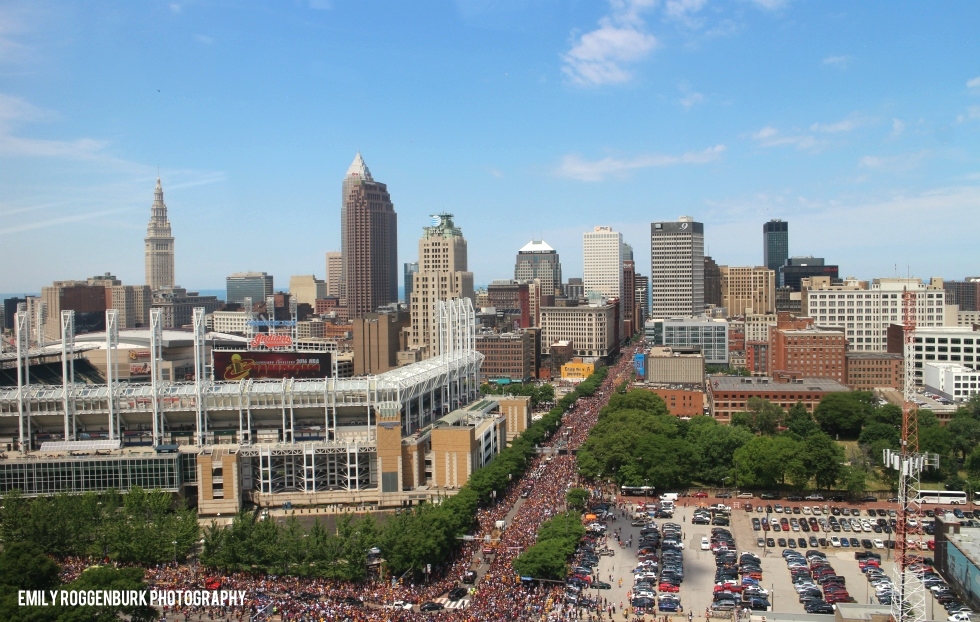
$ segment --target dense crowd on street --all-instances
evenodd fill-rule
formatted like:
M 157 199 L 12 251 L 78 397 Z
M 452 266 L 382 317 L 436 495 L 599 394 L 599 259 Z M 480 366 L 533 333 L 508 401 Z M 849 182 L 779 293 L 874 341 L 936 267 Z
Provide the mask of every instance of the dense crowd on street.
M 157 588 L 200 589 L 217 580 L 225 590 L 244 590 L 251 602 L 248 608 L 184 607 L 163 611 L 168 621 L 241 620 L 324 621 L 328 620 L 413 622 L 434 619 L 450 622 L 520 621 L 531 620 L 569 620 L 612 619 L 614 607 L 600 607 L 596 612 L 562 604 L 563 584 L 534 582 L 524 586 L 511 565 L 515 558 L 534 543 L 539 525 L 565 508 L 566 493 L 576 480 L 575 457 L 568 452 L 558 455 L 539 455 L 533 459 L 524 478 L 514 483 L 493 506 L 477 511 L 478 534 L 491 534 L 497 521 L 506 519 L 521 497 L 521 490 L 529 492 L 496 543 L 483 579 L 473 588 L 467 608 L 448 609 L 434 614 L 384 608 L 397 600 L 418 604 L 435 599 L 457 586 L 464 572 L 480 562 L 483 555 L 481 542 L 463 542 L 452 564 L 434 571 L 427 586 L 406 582 L 377 582 L 362 584 L 332 580 L 238 573 L 220 576 L 192 565 L 168 565 L 147 569 L 146 583 Z M 593 396 L 580 398 L 562 418 L 562 430 L 553 437 L 551 444 L 564 439 L 569 449 L 579 448 L 597 421 L 599 411 L 617 385 L 628 377 L 635 349 L 629 348 L 624 353 Z M 72 559 L 64 561 L 62 580 L 75 579 L 90 562 Z M 622 610 L 615 619 L 629 619 Z

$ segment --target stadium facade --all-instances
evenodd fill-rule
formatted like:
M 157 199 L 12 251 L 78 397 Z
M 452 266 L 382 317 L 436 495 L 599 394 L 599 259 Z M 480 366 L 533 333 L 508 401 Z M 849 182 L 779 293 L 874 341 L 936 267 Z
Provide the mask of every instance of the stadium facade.
M 18 387 L 0 388 L 0 436 L 9 448 L 0 461 L 0 493 L 18 489 L 28 496 L 144 487 L 159 488 L 196 498 L 201 514 L 232 513 L 248 502 L 263 506 L 293 505 L 400 506 L 451 494 L 507 444 L 508 420 L 525 428 L 531 418 L 526 401 L 478 400 L 482 356 L 475 348 L 475 312 L 468 298 L 438 303 L 439 354 L 432 358 L 373 376 L 227 380 L 210 380 L 205 359 L 203 312 L 194 317 L 195 379 L 191 381 L 161 381 L 154 368 L 149 383 L 119 382 L 109 377 L 104 385 L 71 383 L 72 335 L 67 336 L 62 347 L 64 375 L 62 386 L 27 384 L 20 373 Z M 151 352 L 158 353 L 159 317 L 151 317 Z M 27 354 L 27 340 L 18 335 L 22 353 Z M 107 345 L 115 338 L 108 319 Z M 149 361 L 155 369 L 158 354 Z

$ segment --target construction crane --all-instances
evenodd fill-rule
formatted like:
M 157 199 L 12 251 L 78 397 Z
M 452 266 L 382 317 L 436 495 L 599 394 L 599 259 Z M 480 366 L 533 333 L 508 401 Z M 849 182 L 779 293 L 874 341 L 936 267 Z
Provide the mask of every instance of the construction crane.
M 906 289 L 902 293 L 903 309 L 904 358 L 904 391 L 901 444 L 900 451 L 884 450 L 884 461 L 886 466 L 898 471 L 898 495 L 899 505 L 896 528 L 895 549 L 895 581 L 897 593 L 892 599 L 891 609 L 892 619 L 896 622 L 921 622 L 926 620 L 926 601 L 928 594 L 927 588 L 909 567 L 915 563 L 918 554 L 909 545 L 909 536 L 922 528 L 918 524 L 912 529 L 908 521 L 917 517 L 920 509 L 918 493 L 921 473 L 924 468 L 938 466 L 938 455 L 919 453 L 918 413 L 915 401 L 915 359 L 914 352 L 917 306 L 916 292 Z

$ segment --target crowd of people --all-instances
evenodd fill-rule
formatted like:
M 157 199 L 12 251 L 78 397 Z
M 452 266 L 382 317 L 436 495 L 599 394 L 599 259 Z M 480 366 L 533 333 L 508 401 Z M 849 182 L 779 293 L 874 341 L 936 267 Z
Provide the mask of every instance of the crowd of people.
M 200 589 L 219 580 L 222 589 L 246 591 L 249 607 L 180 607 L 163 611 L 168 621 L 235 620 L 278 620 L 294 622 L 318 622 L 327 620 L 413 622 L 432 619 L 432 614 L 390 607 L 396 600 L 417 604 L 439 598 L 457 585 L 464 572 L 483 561 L 481 542 L 463 542 L 453 562 L 434 571 L 426 585 L 403 581 L 361 584 L 324 579 L 254 575 L 242 572 L 218 577 L 193 565 L 168 565 L 147 569 L 146 583 L 157 588 Z M 534 458 L 524 478 L 512 484 L 492 506 L 477 511 L 478 534 L 492 534 L 497 522 L 513 514 L 495 546 L 482 580 L 471 591 L 469 606 L 438 612 L 438 619 L 453 622 L 556 620 L 613 619 L 615 606 L 607 604 L 588 611 L 562 601 L 564 584 L 520 581 L 512 565 L 515 558 L 533 544 L 540 524 L 565 509 L 566 493 L 576 479 L 575 457 L 569 452 L 558 454 L 542 454 Z M 617 385 L 625 380 L 631 371 L 634 350 L 629 348 L 611 369 L 594 396 L 580 398 L 562 418 L 562 432 L 553 437 L 551 445 L 562 439 L 572 451 L 582 445 L 598 419 L 599 411 Z M 80 560 L 66 560 L 63 579 L 69 582 L 88 565 Z M 516 513 L 512 513 L 523 491 L 529 492 Z

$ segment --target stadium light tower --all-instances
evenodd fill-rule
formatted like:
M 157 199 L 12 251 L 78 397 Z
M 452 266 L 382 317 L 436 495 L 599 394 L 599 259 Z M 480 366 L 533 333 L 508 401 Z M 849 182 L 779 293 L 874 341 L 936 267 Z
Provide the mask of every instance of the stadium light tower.
M 887 467 L 898 471 L 898 491 L 899 507 L 896 527 L 895 550 L 895 574 L 898 596 L 893 598 L 891 607 L 892 619 L 898 622 L 921 622 L 926 620 L 926 608 L 927 588 L 909 568 L 915 556 L 909 548 L 908 537 L 911 531 L 908 524 L 909 519 L 917 516 L 919 509 L 918 493 L 921 473 L 924 468 L 938 466 L 938 455 L 919 453 L 918 417 L 917 408 L 913 401 L 915 394 L 914 337 L 916 326 L 916 293 L 907 289 L 902 293 L 903 307 L 904 358 L 904 396 L 901 447 L 899 451 L 884 450 L 884 462 Z

